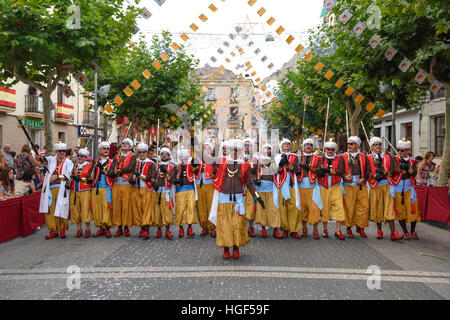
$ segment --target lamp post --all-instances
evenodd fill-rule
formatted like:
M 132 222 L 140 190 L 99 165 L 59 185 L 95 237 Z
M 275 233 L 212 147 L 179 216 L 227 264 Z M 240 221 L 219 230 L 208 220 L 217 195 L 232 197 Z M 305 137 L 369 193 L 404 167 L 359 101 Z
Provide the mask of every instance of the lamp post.
M 109 84 L 101 87 L 98 93 L 97 90 L 97 84 L 98 86 L 97 76 L 98 72 L 94 73 L 95 86 L 95 90 L 94 94 L 95 94 L 94 106 L 95 110 L 94 115 L 94 129 L 93 150 L 93 158 L 96 159 L 98 155 L 98 95 L 102 98 L 106 98 L 109 94 L 110 86 Z

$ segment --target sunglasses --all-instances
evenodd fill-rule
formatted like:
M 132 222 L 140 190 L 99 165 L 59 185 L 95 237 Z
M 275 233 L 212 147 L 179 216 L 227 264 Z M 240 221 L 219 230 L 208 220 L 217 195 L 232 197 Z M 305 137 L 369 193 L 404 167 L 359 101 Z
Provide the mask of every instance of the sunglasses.
M 57 150 L 57 152 L 65 152 L 65 150 Z
M 168 156 L 170 154 L 166 153 L 161 153 L 161 155 L 167 155 Z
M 329 151 L 335 151 L 335 149 L 327 148 L 324 150 Z
M 356 143 L 349 142 L 351 143 L 347 143 L 347 145 L 354 145 Z
M 102 148 L 102 150 L 110 150 L 110 148 L 104 148 L 106 147 Z
M 84 157 L 85 158 L 87 157 L 84 155 L 78 155 L 78 158 Z
M 406 150 L 401 149 L 397 149 L 398 152 L 404 152 L 408 150 L 404 149 Z
M 313 144 L 307 143 L 306 142 L 305 146 L 313 146 Z
M 138 151 L 138 154 L 143 154 L 147 152 L 148 151 Z
M 375 143 L 375 144 L 372 145 L 374 146 L 381 146 L 383 144 L 379 143 Z

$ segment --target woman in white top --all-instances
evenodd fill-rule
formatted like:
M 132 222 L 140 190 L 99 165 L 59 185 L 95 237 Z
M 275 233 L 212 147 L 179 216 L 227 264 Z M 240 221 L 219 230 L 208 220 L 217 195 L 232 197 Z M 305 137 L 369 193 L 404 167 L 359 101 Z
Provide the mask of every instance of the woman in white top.
M 36 192 L 34 181 L 33 181 L 36 174 L 34 168 L 30 168 L 25 170 L 20 180 L 16 180 L 15 183 L 15 191 L 14 193 L 16 197 L 28 195 L 27 194 Z

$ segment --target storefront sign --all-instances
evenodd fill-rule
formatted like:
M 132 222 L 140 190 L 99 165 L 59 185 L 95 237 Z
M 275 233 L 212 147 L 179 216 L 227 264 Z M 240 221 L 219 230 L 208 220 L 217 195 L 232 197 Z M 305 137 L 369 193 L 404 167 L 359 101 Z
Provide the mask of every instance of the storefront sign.
M 92 127 L 82 126 L 78 126 L 78 136 L 81 137 L 89 137 L 93 135 L 94 135 L 94 128 Z M 102 129 L 99 128 L 98 131 L 98 136 L 102 136 Z
M 44 123 L 40 121 L 28 119 L 22 119 L 21 121 L 24 126 L 28 128 L 35 129 L 44 129 Z

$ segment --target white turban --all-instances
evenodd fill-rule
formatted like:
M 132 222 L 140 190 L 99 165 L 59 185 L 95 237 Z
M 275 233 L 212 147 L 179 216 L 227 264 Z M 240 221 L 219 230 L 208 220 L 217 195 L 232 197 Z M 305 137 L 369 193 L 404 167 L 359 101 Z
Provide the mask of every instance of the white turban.
M 361 143 L 361 139 L 359 137 L 355 136 L 351 136 L 347 139 L 354 142 L 355 143 L 359 146 Z
M 378 137 L 372 137 L 369 142 L 370 147 L 372 147 L 373 144 L 378 142 L 381 143 L 382 143 L 382 140 Z
M 314 143 L 313 139 L 309 138 L 308 138 L 303 141 L 302 146 L 305 146 L 305 144 L 312 144 L 314 147 Z
M 132 140 L 129 138 L 127 138 L 123 140 L 122 143 L 123 145 L 126 141 L 131 147 L 132 149 L 134 145 L 134 144 Z
M 169 149 L 165 147 L 163 147 L 162 149 L 161 147 L 160 154 L 165 152 L 169 154 L 171 157 L 171 153 L 170 149 Z
M 243 144 L 247 143 L 247 142 L 253 145 L 254 144 L 254 140 L 252 138 L 248 137 L 247 139 L 246 137 L 243 141 Z
M 221 150 L 224 146 L 229 147 L 230 147 L 230 145 L 229 141 L 223 141 L 221 144 L 220 148 Z
M 230 147 L 231 148 L 235 148 L 242 149 L 243 147 L 243 141 L 239 139 L 232 139 L 229 141 Z
M 137 145 L 137 150 L 143 150 L 148 151 L 148 145 L 144 143 L 141 143 Z
M 60 142 L 56 144 L 55 143 L 53 147 L 55 151 L 62 150 L 67 150 L 67 145 L 64 143 Z
M 324 144 L 324 148 L 335 149 L 337 149 L 337 145 L 336 143 L 332 141 L 329 141 Z
M 286 143 L 290 143 L 288 144 L 292 145 L 290 140 L 286 138 L 284 138 L 280 143 L 280 149 L 282 149 L 282 145 Z
M 406 139 L 406 138 L 402 138 L 404 139 L 398 141 L 397 144 L 397 148 L 400 149 L 411 149 L 411 141 L 407 140 Z
M 272 149 L 272 146 L 268 143 L 267 143 L 262 146 L 262 150 L 266 149 L 264 148 L 268 148 Z
M 190 153 L 188 149 L 182 149 L 178 150 L 178 156 L 181 157 L 189 157 L 190 155 Z
M 79 155 L 83 155 L 87 157 L 91 156 L 90 155 L 90 153 L 88 149 L 81 148 L 83 149 L 79 149 L 78 153 Z
M 204 142 L 203 144 L 207 146 L 211 149 L 214 149 L 214 144 L 210 142 Z
M 101 148 L 106 146 L 107 147 L 108 147 L 109 149 L 110 145 L 108 142 L 104 141 L 105 142 L 100 142 L 98 145 L 98 149 L 100 150 Z

